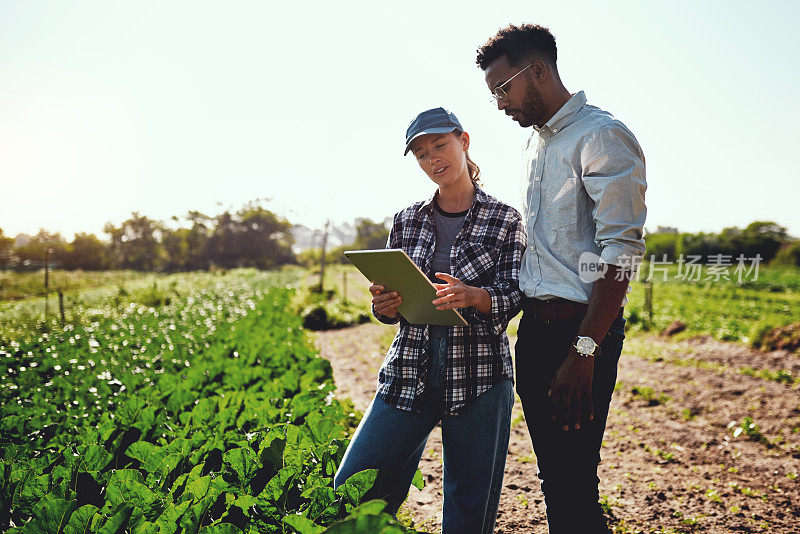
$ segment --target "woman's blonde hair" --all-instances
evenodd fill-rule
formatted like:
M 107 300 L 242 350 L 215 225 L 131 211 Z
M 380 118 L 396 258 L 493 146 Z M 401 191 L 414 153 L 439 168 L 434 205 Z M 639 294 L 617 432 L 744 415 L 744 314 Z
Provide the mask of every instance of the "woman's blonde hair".
M 465 151 L 466 160 L 470 179 L 474 185 L 481 185 L 480 169 L 478 165 L 469 157 L 468 151 Z M 458 137 L 459 137 L 462 132 L 456 129 L 453 133 Z
M 466 159 L 470 178 L 474 185 L 481 185 L 480 170 L 477 164 L 469 157 L 468 153 L 466 153 Z

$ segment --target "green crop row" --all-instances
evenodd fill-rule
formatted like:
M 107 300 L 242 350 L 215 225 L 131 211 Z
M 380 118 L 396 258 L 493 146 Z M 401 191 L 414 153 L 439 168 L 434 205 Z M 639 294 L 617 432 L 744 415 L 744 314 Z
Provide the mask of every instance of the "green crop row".
M 796 290 L 800 285 L 800 268 L 761 268 L 758 280 L 749 279 L 738 285 L 732 280 L 692 280 L 680 279 L 675 267 L 670 267 L 663 276 L 654 275 L 652 281 L 652 299 L 650 309 L 646 305 L 646 288 L 642 281 L 632 283 L 626 313 L 628 319 L 626 328 L 632 333 L 642 330 L 661 331 L 678 319 L 686 325 L 686 330 L 680 336 L 707 334 L 724 341 L 736 341 L 748 344 L 755 343 L 766 329 L 787 325 L 797 321 L 796 311 L 800 305 L 800 293 Z M 645 280 L 648 274 L 646 263 L 640 280 Z M 651 308 L 653 314 L 651 323 L 649 313 Z
M 84 321 L 51 333 L 35 333 L 12 340 L 0 336 L 0 528 L 17 533 L 198 533 L 209 534 L 283 532 L 407 532 L 383 510 L 383 501 L 361 502 L 374 480 L 375 471 L 360 472 L 335 491 L 331 480 L 348 444 L 348 430 L 357 423 L 350 408 L 335 399 L 331 368 L 306 339 L 298 317 L 290 312 L 291 292 L 269 276 L 250 275 L 213 283 L 195 294 L 156 309 L 137 305 L 103 310 Z

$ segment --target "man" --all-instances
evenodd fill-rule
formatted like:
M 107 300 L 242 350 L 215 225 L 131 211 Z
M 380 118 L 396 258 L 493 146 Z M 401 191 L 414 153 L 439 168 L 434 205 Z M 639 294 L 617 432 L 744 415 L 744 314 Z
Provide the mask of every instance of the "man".
M 643 231 L 646 213 L 644 198 L 646 188 L 644 156 L 633 134 L 609 113 L 587 103 L 584 91 L 572 94 L 562 84 L 556 65 L 557 53 L 555 40 L 547 28 L 534 25 L 508 26 L 478 50 L 477 60 L 497 106 L 522 127 L 534 127 L 525 152 L 523 216 L 529 243 L 522 260 L 520 286 L 525 296 L 515 351 L 517 387 L 534 447 L 547 509 L 548 524 L 551 534 L 609 532 L 598 499 L 597 467 L 600 460 L 600 449 L 624 337 L 623 307 L 627 302 L 629 282 L 645 251 Z

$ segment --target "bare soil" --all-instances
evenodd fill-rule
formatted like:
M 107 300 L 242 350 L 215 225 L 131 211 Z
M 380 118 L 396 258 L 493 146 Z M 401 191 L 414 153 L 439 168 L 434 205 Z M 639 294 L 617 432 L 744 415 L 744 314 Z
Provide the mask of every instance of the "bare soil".
M 620 363 L 617 388 L 612 402 L 599 471 L 601 498 L 615 532 L 800 532 L 800 397 L 796 380 L 800 375 L 800 355 L 786 351 L 759 352 L 743 345 L 721 342 L 705 336 L 676 341 L 653 335 L 640 335 L 627 338 Z M 397 327 L 372 323 L 349 328 L 314 334 L 320 354 L 331 361 L 339 397 L 350 397 L 358 410 L 365 410 L 374 395 L 378 370 Z M 543 498 L 536 472 L 536 460 L 518 399 L 512 417 L 512 432 L 496 528 L 496 533 L 547 533 Z M 400 515 L 420 530 L 434 532 L 441 530 L 442 490 L 442 461 L 441 432 L 438 427 L 431 435 L 420 465 L 426 484 L 422 491 L 412 487 Z

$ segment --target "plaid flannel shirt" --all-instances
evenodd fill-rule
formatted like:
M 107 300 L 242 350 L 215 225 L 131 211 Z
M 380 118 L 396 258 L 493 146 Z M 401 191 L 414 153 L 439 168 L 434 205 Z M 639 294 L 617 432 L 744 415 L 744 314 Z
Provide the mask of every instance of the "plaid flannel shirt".
M 505 332 L 508 322 L 521 311 L 523 295 L 519 288 L 519 271 L 527 240 L 521 216 L 518 211 L 488 195 L 475 185 L 476 196 L 466 215 L 463 227 L 456 236 L 450 254 L 450 274 L 468 285 L 480 287 L 488 291 L 491 299 L 490 313 L 485 314 L 472 307 L 458 310 L 469 326 L 451 326 L 447 340 L 447 362 L 444 375 L 445 409 L 452 415 L 493 385 L 505 379 L 514 379 L 508 338 Z M 407 411 L 420 411 L 430 358 L 429 325 L 412 325 L 401 316 L 394 319 L 379 315 L 372 306 L 372 313 L 381 323 L 401 324 L 379 372 L 377 394 L 388 404 Z M 439 190 L 426 201 L 417 203 L 395 214 L 386 247 L 403 249 L 425 274 L 430 272 L 435 245 L 433 205 Z

